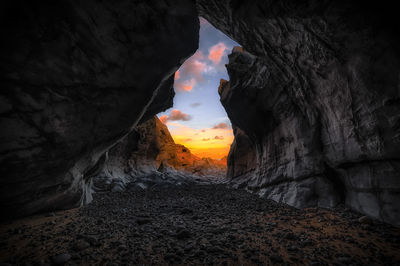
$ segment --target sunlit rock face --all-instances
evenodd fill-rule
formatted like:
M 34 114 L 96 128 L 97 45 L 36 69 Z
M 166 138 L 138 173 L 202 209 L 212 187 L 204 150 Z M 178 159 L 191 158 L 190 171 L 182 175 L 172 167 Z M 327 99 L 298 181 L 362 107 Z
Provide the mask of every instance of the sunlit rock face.
M 149 1 L 62 1 L 6 1 L 1 4 L 2 47 L 0 65 L 2 73 L 0 99 L 0 150 L 1 179 L 0 202 L 2 211 L 9 216 L 25 215 L 43 210 L 69 208 L 90 200 L 90 193 L 86 193 L 90 177 L 101 171 L 102 160 L 98 160 L 104 153 L 137 124 L 149 106 L 146 116 L 149 117 L 171 106 L 173 93 L 172 89 L 173 73 L 198 47 L 199 22 L 194 2 L 179 0 Z
M 198 177 L 205 176 L 219 178 L 225 178 L 226 168 L 226 161 L 219 161 L 208 158 L 200 158 L 193 154 L 188 148 L 183 145 L 175 143 L 166 125 L 161 122 L 156 115 L 146 121 L 139 124 L 132 131 L 105 154 L 102 163 L 99 167 L 100 171 L 94 172 L 93 179 L 93 189 L 96 191 L 120 191 L 124 189 L 126 184 L 134 182 L 139 183 L 145 180 L 150 181 L 155 184 L 163 179 L 167 179 L 176 176 L 185 176 L 185 179 L 194 180 Z M 174 182 L 172 179 L 170 183 L 181 181 L 178 177 Z
M 245 50 L 235 49 L 229 57 L 228 72 L 231 80 L 220 89 L 221 100 L 236 130 L 236 139 L 228 161 L 228 172 L 232 180 L 277 201 L 284 202 L 297 207 L 318 206 L 330 207 L 343 200 L 352 208 L 373 217 L 395 224 L 400 224 L 400 60 L 399 29 L 389 6 L 367 6 L 367 2 L 359 5 L 354 1 L 293 1 L 220 1 L 198 0 L 198 11 L 212 24 L 242 45 Z M 255 151 L 256 167 L 247 163 L 244 155 L 234 151 L 240 149 L 247 150 L 250 158 Z M 239 145 L 244 133 L 250 141 Z

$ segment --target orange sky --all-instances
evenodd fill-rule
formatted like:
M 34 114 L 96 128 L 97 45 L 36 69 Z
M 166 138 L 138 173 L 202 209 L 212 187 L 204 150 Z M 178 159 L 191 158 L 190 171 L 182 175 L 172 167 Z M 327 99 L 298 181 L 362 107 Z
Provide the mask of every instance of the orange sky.
M 176 92 L 172 109 L 166 110 L 158 115 L 161 121 L 167 125 L 175 143 L 184 145 L 191 150 L 192 153 L 200 157 L 210 157 L 214 159 L 220 159 L 227 156 L 233 139 L 233 135 L 230 121 L 220 101 L 220 96 L 218 93 L 218 87 L 221 79 L 229 80 L 229 77 L 225 66 L 228 62 L 228 55 L 234 46 L 238 44 L 216 29 L 204 19 L 200 17 L 199 48 L 191 57 L 187 59 L 175 73 L 174 88 Z
M 173 138 L 175 143 L 182 144 L 191 150 L 194 155 L 201 157 L 209 157 L 215 159 L 220 159 L 225 156 L 227 156 L 230 148 L 230 146 L 233 141 L 233 133 L 231 127 L 223 128 L 217 128 L 220 126 L 214 126 L 215 128 L 194 129 L 174 121 L 168 121 L 167 125 Z

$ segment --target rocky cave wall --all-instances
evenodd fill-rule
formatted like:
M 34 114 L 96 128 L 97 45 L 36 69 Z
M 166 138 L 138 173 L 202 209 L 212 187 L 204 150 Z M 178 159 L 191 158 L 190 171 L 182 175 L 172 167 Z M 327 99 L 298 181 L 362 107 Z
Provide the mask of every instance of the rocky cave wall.
M 0 115 L 0 204 L 2 213 L 8 213 L 6 218 L 30 214 L 39 211 L 74 207 L 90 200 L 90 176 L 99 171 L 104 153 L 131 130 L 141 119 L 145 119 L 171 106 L 173 94 L 172 86 L 174 73 L 183 62 L 195 52 L 198 47 L 199 22 L 194 1 L 177 0 L 135 1 L 122 0 L 113 2 L 89 0 L 85 1 L 18 1 L 4 1 L 0 4 L 1 54 L 0 66 L 1 72 Z
M 394 7 L 377 3 L 371 6 L 356 1 L 228 0 L 197 0 L 198 13 L 245 48 L 232 51 L 227 69 L 231 80 L 222 83 L 220 88 L 221 100 L 234 126 L 235 140 L 230 151 L 228 173 L 233 182 L 273 199 L 299 207 L 314 206 L 333 206 L 344 199 L 351 208 L 396 225 L 400 220 L 400 162 L 399 42 L 395 37 L 400 35 L 395 23 Z M 198 48 L 199 21 L 194 1 L 177 0 L 137 1 L 122 0 L 111 3 L 96 1 L 36 1 L 2 1 L 0 10 L 1 42 L 0 143 L 0 204 L 2 211 L 10 216 L 27 215 L 38 211 L 73 207 L 90 200 L 88 185 L 92 176 L 100 172 L 107 158 L 105 152 L 130 132 L 133 127 L 172 105 L 173 72 Z
M 393 224 L 400 225 L 400 56 L 399 29 L 395 21 L 394 6 L 375 3 L 369 7 L 367 2 L 347 1 L 241 1 L 225 0 L 221 1 L 197 0 L 199 13 L 212 24 L 242 45 L 244 49 L 236 48 L 229 57 L 228 72 L 231 81 L 222 83 L 220 90 L 221 100 L 236 130 L 228 164 L 228 173 L 233 183 L 244 186 L 269 198 L 298 207 L 318 206 L 331 207 L 344 200 L 348 206 L 360 212 Z M 247 157 L 256 157 L 256 167 L 248 163 Z M 242 154 L 246 149 L 248 155 Z M 241 141 L 247 137 L 249 141 Z

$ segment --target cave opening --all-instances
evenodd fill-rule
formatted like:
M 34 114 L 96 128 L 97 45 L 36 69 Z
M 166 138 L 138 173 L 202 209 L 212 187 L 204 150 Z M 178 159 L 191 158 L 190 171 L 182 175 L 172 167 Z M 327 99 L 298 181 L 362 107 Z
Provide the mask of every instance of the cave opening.
M 2 2 L 0 24 L 3 34 L 0 67 L 2 71 L 0 99 L 0 208 L 3 214 L 0 220 L 0 265 L 7 265 L 264 265 L 371 265 L 400 265 L 400 229 L 400 207 L 400 103 L 398 30 L 392 12 L 381 12 L 379 5 L 395 10 L 390 4 L 375 3 L 370 12 L 367 4 L 356 1 L 239 1 L 235 0 L 91 1 L 37 1 L 15 0 Z M 224 107 L 231 119 L 235 140 L 231 145 L 226 182 L 211 182 L 174 170 L 170 166 L 187 168 L 186 154 L 191 150 L 195 156 L 220 159 L 223 155 L 211 145 L 225 142 L 225 155 L 229 147 L 230 125 Z M 199 15 L 243 45 L 244 49 L 232 47 L 237 43 L 206 32 L 214 29 Z M 224 63 L 231 47 L 228 66 L 229 82 L 219 80 L 226 77 Z M 177 134 L 186 128 L 192 128 L 189 135 Z M 174 75 L 176 92 L 175 105 L 172 109 L 174 90 Z M 204 146 L 194 147 L 195 138 Z M 339 203 L 345 197 L 345 206 Z
M 174 86 L 175 94 L 172 107 L 158 114 L 158 119 L 168 127 L 161 132 L 169 132 L 176 145 L 176 154 L 171 153 L 157 161 L 159 169 L 164 169 L 166 164 L 176 169 L 202 176 L 211 174 L 217 177 L 226 178 L 227 158 L 233 138 L 232 125 L 225 110 L 220 101 L 218 90 L 221 79 L 229 80 L 225 64 L 228 64 L 228 54 L 238 44 L 213 26 L 205 18 L 199 17 L 200 22 L 199 41 L 199 46 L 197 51 L 181 65 L 174 75 Z

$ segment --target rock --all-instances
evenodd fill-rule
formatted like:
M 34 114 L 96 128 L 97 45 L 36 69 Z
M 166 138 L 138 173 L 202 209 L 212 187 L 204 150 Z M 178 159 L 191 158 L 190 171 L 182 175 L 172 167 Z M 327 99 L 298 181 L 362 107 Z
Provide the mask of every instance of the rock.
M 286 239 L 289 240 L 295 240 L 296 239 L 296 235 L 290 232 L 286 233 L 282 236 Z
M 125 185 L 121 182 L 116 182 L 112 184 L 111 188 L 111 192 L 121 192 L 125 190 Z
M 185 60 L 196 51 L 198 44 L 199 21 L 194 1 L 135 2 L 124 0 L 114 4 L 91 0 L 83 2 L 62 0 L 50 5 L 23 0 L 3 2 L 1 25 L 3 36 L 8 36 L 2 44 L 0 67 L 2 71 L 0 101 L 1 111 L 0 157 L 1 172 L 0 201 L 2 210 L 10 216 L 26 215 L 43 210 L 69 208 L 79 206 L 91 200 L 90 188 L 91 178 L 101 172 L 104 161 L 102 155 L 136 126 L 146 112 L 145 117 L 150 117 L 172 105 L 172 86 L 174 73 Z M 162 102 L 157 94 L 162 95 Z
M 188 208 L 185 208 L 181 210 L 180 213 L 182 215 L 188 215 L 193 214 L 193 210 Z
M 191 234 L 188 230 L 184 229 L 178 229 L 175 236 L 177 239 L 182 240 L 186 239 L 191 238 Z
M 140 218 L 136 220 L 136 222 L 138 225 L 142 225 L 146 224 L 151 223 L 152 220 L 147 218 Z
M 53 257 L 52 258 L 51 260 L 54 265 L 62 265 L 66 263 L 71 259 L 71 255 L 67 253 L 62 253 L 64 254 L 60 254 Z
M 109 150 L 107 154 L 107 159 L 101 172 L 93 178 L 93 184 L 94 190 L 98 192 L 112 190 L 110 191 L 119 192 L 125 190 L 125 184 L 132 182 L 132 177 L 138 185 L 146 189 L 155 185 L 166 185 L 171 183 L 182 184 L 188 180 L 195 181 L 197 177 L 207 175 L 222 179 L 225 177 L 226 165 L 224 160 L 219 161 L 208 158 L 200 158 L 192 154 L 189 149 L 182 145 L 175 143 L 166 125 L 160 121 L 159 117 L 155 116 L 139 125 L 119 143 Z M 200 178 L 198 182 L 204 181 Z
M 83 240 L 78 240 L 75 244 L 74 249 L 78 251 L 84 250 L 85 249 L 91 246 L 90 245 L 88 242 L 87 242 Z
M 361 216 L 358 220 L 359 223 L 363 224 L 367 224 L 371 223 L 371 221 L 369 217 L 365 216 Z
M 351 263 L 351 258 L 347 257 L 339 257 L 337 258 L 338 262 L 345 264 L 346 265 L 347 265 Z
M 239 43 L 243 48 L 235 48 L 229 56 L 228 72 L 230 81 L 221 81 L 219 90 L 221 101 L 235 129 L 235 139 L 228 161 L 228 175 L 233 185 L 242 186 L 267 198 L 301 208 L 313 206 L 332 207 L 343 201 L 351 208 L 368 216 L 399 225 L 400 219 L 400 174 L 398 170 L 400 166 L 400 123 L 399 78 L 400 63 L 398 39 L 400 29 L 394 19 L 393 5 L 383 5 L 378 11 L 375 4 L 366 3 L 361 6 L 355 1 L 334 3 L 328 7 L 321 2 L 310 2 L 305 5 L 295 1 L 270 1 L 242 2 L 197 0 L 198 12 L 213 25 Z M 356 10 L 356 14 L 349 17 L 350 10 Z
M 269 258 L 273 264 L 282 263 L 283 261 L 283 260 L 280 256 L 274 255 L 270 256 Z

